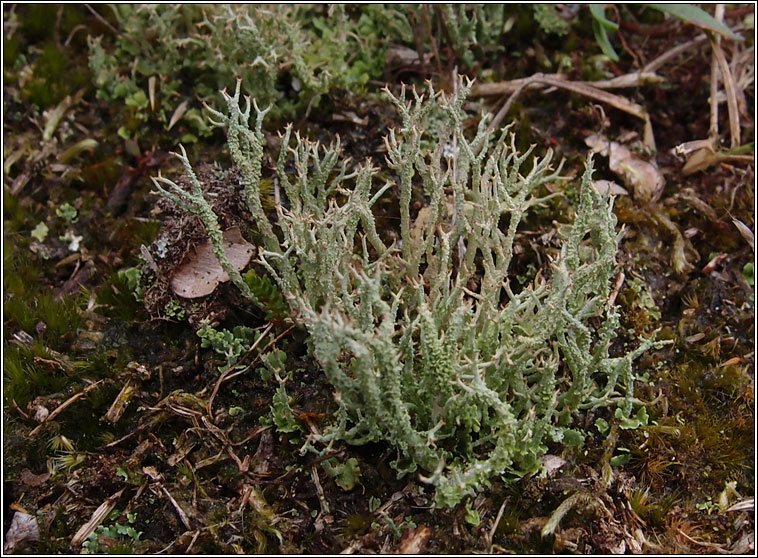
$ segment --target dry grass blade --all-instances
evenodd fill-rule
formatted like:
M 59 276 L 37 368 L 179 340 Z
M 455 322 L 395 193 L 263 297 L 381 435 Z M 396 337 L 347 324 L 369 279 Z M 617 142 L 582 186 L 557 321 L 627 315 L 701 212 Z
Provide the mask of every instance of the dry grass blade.
M 151 76 L 148 81 L 149 100 L 150 102 L 151 111 L 155 111 L 155 94 L 156 76 Z
M 693 538 L 677 527 L 678 534 L 691 543 L 701 547 L 707 548 L 715 550 L 718 554 L 730 554 L 723 546 L 713 543 L 699 541 Z
M 741 141 L 741 137 L 739 117 L 739 111 L 735 83 L 730 69 L 720 45 L 716 39 L 712 37 L 711 42 L 713 49 L 713 54 L 717 62 L 722 78 L 726 95 L 731 139 L 731 146 L 736 147 L 740 145 Z
M 736 226 L 742 236 L 754 251 L 754 233 L 746 224 L 739 220 L 735 218 L 732 219 L 734 225 Z
M 729 512 L 733 512 L 746 511 L 753 512 L 755 508 L 754 504 L 754 500 L 755 499 L 751 498 L 737 503 L 724 511 Z
M 650 72 L 650 73 L 654 72 L 663 66 L 664 64 L 682 54 L 691 48 L 698 46 L 702 43 L 706 42 L 709 38 L 704 34 L 702 34 L 689 41 L 667 51 L 653 60 L 643 67 L 642 73 Z
M 71 540 L 71 546 L 78 549 L 82 544 L 108 516 L 113 509 L 126 488 L 123 488 L 107 498 L 94 512 L 88 522 L 82 525 Z
M 655 148 L 654 138 L 652 132 L 652 127 L 647 112 L 644 107 L 618 95 L 612 94 L 582 82 L 572 82 L 544 76 L 539 80 L 546 84 L 565 89 L 610 105 L 617 109 L 637 117 L 645 121 L 645 128 L 644 141 L 645 145 L 653 149 Z
M 598 498 L 588 493 L 578 492 L 569 497 L 557 507 L 541 531 L 541 536 L 544 537 L 554 533 L 563 517 L 574 508 L 579 506 L 588 507 L 596 507 L 599 503 Z
M 161 485 L 161 488 L 169 500 L 176 510 L 182 522 L 187 530 L 191 530 L 189 519 L 186 513 L 165 487 Z
M 45 423 L 53 419 L 61 413 L 66 408 L 103 382 L 103 380 L 98 380 L 98 381 L 88 386 L 78 393 L 74 395 L 51 412 L 45 419 L 45 420 L 32 430 L 29 435 L 31 437 L 35 436 L 42 428 Z
M 109 409 L 103 417 L 112 424 L 116 424 L 123 414 L 129 402 L 136 392 L 137 384 L 132 378 L 126 382 Z
M 646 69 L 640 72 L 634 72 L 615 77 L 611 79 L 588 82 L 571 82 L 584 84 L 597 89 L 619 89 L 637 87 L 647 84 L 661 83 L 663 79 L 652 71 Z M 471 97 L 494 96 L 513 93 L 525 85 L 533 88 L 540 87 L 540 83 L 533 80 L 531 77 L 492 83 L 478 83 L 473 86 L 471 93 Z M 558 73 L 554 74 L 537 74 L 547 78 L 558 79 L 567 82 L 565 74 Z M 693 46 L 688 43 L 687 48 Z M 706 40 L 705 35 L 701 40 Z

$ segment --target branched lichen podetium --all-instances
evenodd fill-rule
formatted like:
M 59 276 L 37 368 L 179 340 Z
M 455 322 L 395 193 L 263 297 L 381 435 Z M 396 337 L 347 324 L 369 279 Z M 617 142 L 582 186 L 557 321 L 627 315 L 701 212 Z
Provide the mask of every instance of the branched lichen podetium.
M 313 354 L 334 387 L 338 411 L 317 441 L 324 447 L 339 439 L 355 444 L 384 440 L 398 451 L 393 465 L 401 474 L 421 469 L 422 478 L 436 487 L 436 503 L 450 507 L 482 488 L 495 474 L 537 472 L 548 441 L 579 444 L 584 436 L 569 425 L 581 410 L 610 406 L 628 418 L 634 404 L 632 360 L 657 343 L 646 339 L 630 354 L 614 357 L 608 354 L 619 320 L 609 296 L 618 242 L 611 201 L 591 188 L 591 160 L 584 173 L 575 219 L 550 270 L 515 294 L 509 273 L 516 230 L 527 209 L 546 200 L 538 195 L 540 185 L 561 178 L 549 168 L 551 152 L 541 158 L 516 152 L 514 138 L 505 131 L 495 137 L 483 118 L 473 139 L 464 135 L 462 104 L 472 84 L 462 79 L 453 98 L 428 90 L 428 97 L 387 94 L 400 113 L 403 126 L 386 137 L 387 163 L 398 177 L 401 241 L 389 246 L 379 237 L 371 207 L 393 183 L 371 194 L 376 170 L 364 164 L 351 171 L 340 159 L 339 144 L 326 148 L 295 135 L 286 129 L 278 162 L 278 179 L 289 203 L 278 206 L 276 224 L 268 220 L 259 201 L 260 164 L 264 146 L 260 127 L 264 112 L 256 108 L 255 127 L 249 128 L 251 101 L 241 107 L 239 85 L 233 97 L 226 94 L 227 112 L 211 111 L 215 123 L 226 128 L 233 159 L 242 172 L 245 196 L 255 224 L 265 240 L 258 259 L 276 281 L 293 315 L 308 330 Z M 162 177 L 172 190 L 160 191 L 201 217 L 215 246 L 216 222 L 206 214 L 201 193 L 181 193 L 181 188 Z M 421 138 L 429 139 L 423 116 L 435 102 L 447 117 L 447 132 L 434 139 L 434 151 L 423 152 Z M 421 182 L 430 199 L 426 219 L 410 220 L 411 189 Z M 294 175 L 284 170 L 293 159 Z

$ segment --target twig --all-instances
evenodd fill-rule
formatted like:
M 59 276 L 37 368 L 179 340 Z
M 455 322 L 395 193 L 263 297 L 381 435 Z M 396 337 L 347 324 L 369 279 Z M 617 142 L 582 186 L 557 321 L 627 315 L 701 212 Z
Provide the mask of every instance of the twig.
M 728 554 L 729 552 L 719 545 L 712 543 L 699 541 L 691 537 L 681 530 L 682 529 L 677 528 L 677 532 L 687 540 L 692 543 L 702 547 L 710 548 L 721 554 Z
M 619 271 L 615 280 L 614 284 L 613 289 L 607 303 L 608 308 L 613 307 L 616 299 L 620 291 L 625 279 L 625 275 L 623 271 Z
M 42 422 L 30 432 L 29 437 L 33 437 L 42 429 L 46 422 L 50 421 L 61 413 L 66 408 L 100 384 L 104 381 L 101 379 L 85 388 L 80 392 L 74 395 L 55 409 L 47 416 L 43 422 Z
M 639 68 L 641 65 L 639 56 L 631 50 L 626 41 L 623 33 L 622 33 L 620 29 L 617 32 L 617 36 L 622 44 L 622 48 L 634 59 L 634 67 Z M 615 4 L 611 4 L 613 10 L 616 16 L 616 21 L 621 21 L 621 17 L 619 13 L 618 8 Z
M 528 86 L 530 82 L 525 82 L 512 93 L 503 106 L 497 113 L 488 127 L 487 132 L 492 132 L 496 130 L 510 109 L 521 94 Z M 480 150 L 485 146 L 483 142 L 475 148 L 475 154 L 478 154 Z
M 718 143 L 719 134 L 718 129 L 718 102 L 717 98 L 718 86 L 718 62 L 715 55 L 715 47 L 714 38 L 711 37 L 714 53 L 711 60 L 710 89 L 710 120 L 708 136 L 711 143 L 711 147 L 714 151 Z
M 651 123 L 645 108 L 625 98 L 594 87 L 584 82 L 573 82 L 558 78 L 554 76 L 541 74 L 538 73 L 526 79 L 532 82 L 551 86 L 568 90 L 605 103 L 610 105 L 617 109 L 642 119 L 645 123 L 644 142 L 648 147 L 655 148 L 655 142 Z
M 11 406 L 26 420 L 31 420 L 30 416 L 26 413 L 20 408 L 14 398 L 11 401 Z
M 321 508 L 322 515 L 327 515 L 331 512 L 327 501 L 325 495 L 323 488 L 320 482 L 317 468 L 316 464 L 311 467 L 311 473 L 312 479 L 315 485 Z
M 582 83 L 598 89 L 617 89 L 630 88 L 652 83 L 659 83 L 664 80 L 647 67 L 642 71 L 628 73 L 611 79 L 594 81 L 578 81 L 570 83 Z M 472 89 L 471 96 L 494 96 L 513 93 L 520 88 L 526 82 L 532 89 L 542 86 L 533 80 L 534 75 L 530 77 L 492 83 L 484 83 L 475 85 Z M 556 73 L 552 74 L 536 74 L 548 78 L 554 78 L 569 82 L 565 74 Z
M 646 65 L 642 69 L 642 73 L 650 72 L 654 72 L 670 60 L 675 58 L 684 52 L 707 41 L 708 37 L 704 34 L 702 34 L 697 36 L 693 39 L 676 47 L 667 51 Z
M 495 520 L 487 536 L 487 541 L 490 554 L 493 550 L 492 547 L 492 543 L 493 539 L 503 515 L 505 507 L 508 501 L 507 497 L 501 505 Z
M 195 543 L 201 531 L 199 529 L 195 531 L 195 532 L 190 543 L 186 549 L 185 550 L 185 554 L 189 554 L 191 549 Z
M 108 21 L 88 4 L 85 4 L 85 6 L 95 17 L 97 19 L 112 31 L 115 35 L 119 34 L 118 30 L 113 27 Z

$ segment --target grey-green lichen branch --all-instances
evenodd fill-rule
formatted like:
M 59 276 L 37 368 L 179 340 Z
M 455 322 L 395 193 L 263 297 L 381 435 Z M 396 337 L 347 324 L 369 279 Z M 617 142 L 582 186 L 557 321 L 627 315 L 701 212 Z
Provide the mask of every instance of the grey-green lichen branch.
M 429 85 L 426 99 L 414 91 L 412 100 L 387 94 L 400 113 L 403 126 L 386 137 L 387 163 L 397 180 L 373 191 L 377 168 L 341 162 L 339 142 L 327 148 L 295 135 L 287 128 L 282 138 L 276 176 L 288 202 L 277 206 L 275 222 L 265 214 L 260 199 L 261 160 L 265 149 L 261 126 L 265 112 L 257 108 L 254 128 L 249 127 L 251 103 L 248 99 L 241 108 L 239 83 L 233 97 L 225 94 L 227 113 L 212 111 L 214 123 L 227 129 L 231 154 L 243 177 L 244 195 L 263 242 L 258 259 L 277 283 L 294 316 L 308 330 L 312 352 L 333 386 L 339 411 L 318 439 L 325 445 L 339 439 L 355 444 L 381 440 L 396 448 L 399 457 L 392 464 L 401 474 L 422 469 L 424 480 L 435 486 L 438 505 L 451 506 L 482 488 L 495 474 L 537 472 L 548 441 L 581 444 L 584 434 L 569 427 L 580 410 L 610 406 L 627 419 L 635 402 L 632 360 L 658 343 L 643 339 L 638 349 L 620 357 L 609 354 L 620 321 L 609 296 L 618 242 L 611 201 L 591 186 L 592 162 L 588 159 L 573 225 L 568 228 L 559 257 L 533 283 L 514 293 L 509 269 L 517 227 L 529 208 L 551 196 L 540 196 L 540 186 L 562 178 L 550 169 L 551 151 L 540 157 L 516 153 L 514 137 L 507 130 L 495 136 L 483 118 L 473 139 L 463 133 L 463 103 L 472 83 L 461 79 L 455 97 L 435 93 Z M 194 188 L 190 194 L 164 178 L 158 178 L 159 192 L 202 219 L 224 266 L 217 222 L 183 153 L 181 157 Z M 400 240 L 388 246 L 377 230 L 371 206 L 394 184 L 399 192 Z M 422 187 L 430 202 L 414 222 L 409 211 L 414 188 Z M 433 106 L 446 118 L 442 133 L 431 134 L 424 120 Z

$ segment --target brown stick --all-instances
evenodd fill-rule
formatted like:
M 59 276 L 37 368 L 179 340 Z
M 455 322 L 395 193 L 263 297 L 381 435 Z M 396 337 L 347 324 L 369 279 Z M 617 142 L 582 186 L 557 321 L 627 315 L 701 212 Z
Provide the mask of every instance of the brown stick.
M 585 84 L 597 89 L 616 89 L 638 87 L 645 84 L 658 83 L 664 80 L 646 67 L 643 71 L 628 73 L 608 80 L 588 81 L 578 81 L 572 82 L 566 79 L 566 75 L 561 73 L 549 74 L 534 74 L 549 78 L 558 79 L 568 83 L 574 83 Z M 525 83 L 532 88 L 544 87 L 545 84 L 541 84 L 532 79 L 536 76 L 492 83 L 475 84 L 470 95 L 475 97 L 486 96 L 497 96 L 505 94 L 511 94 L 522 87 Z
M 585 82 L 574 82 L 559 78 L 554 75 L 547 75 L 538 73 L 524 80 L 517 80 L 520 88 L 525 88 L 534 84 L 551 86 L 568 90 L 610 105 L 622 111 L 642 119 L 645 123 L 644 142 L 648 147 L 655 148 L 655 142 L 651 123 L 645 108 L 625 98 L 597 88 Z
M 665 52 L 661 55 L 643 67 L 642 72 L 654 72 L 670 60 L 675 58 L 686 51 L 708 40 L 708 38 L 704 33 L 691 40 Z

